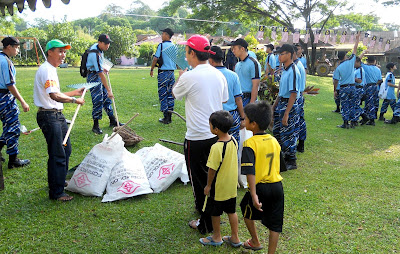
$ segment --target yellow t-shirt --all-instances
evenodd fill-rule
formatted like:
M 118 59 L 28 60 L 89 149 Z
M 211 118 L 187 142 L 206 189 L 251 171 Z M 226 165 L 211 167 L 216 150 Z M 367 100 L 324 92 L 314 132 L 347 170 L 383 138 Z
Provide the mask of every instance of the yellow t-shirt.
M 224 201 L 233 198 L 237 197 L 238 166 L 237 147 L 237 141 L 232 137 L 230 141 L 225 142 L 221 141 L 216 142 L 211 148 L 207 163 L 207 167 L 208 167 L 216 171 L 216 174 L 211 187 L 210 193 L 210 197 L 217 201 Z M 224 156 L 223 155 L 224 145 L 226 145 Z
M 241 161 L 241 174 L 245 175 L 250 174 L 255 175 L 255 179 L 256 183 L 273 183 L 281 181 L 283 179 L 280 174 L 280 154 L 281 148 L 279 144 L 276 139 L 272 136 L 268 134 L 257 134 L 252 137 L 244 141 Z

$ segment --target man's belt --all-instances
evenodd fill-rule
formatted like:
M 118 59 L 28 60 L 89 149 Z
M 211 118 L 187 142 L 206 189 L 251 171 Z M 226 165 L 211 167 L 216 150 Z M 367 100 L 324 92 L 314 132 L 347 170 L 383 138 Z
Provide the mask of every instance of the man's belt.
M 341 83 L 340 88 L 349 86 L 353 86 L 356 84 L 342 84 Z
M 0 93 L 4 94 L 9 93 L 9 90 L 7 89 L 0 89 Z
M 284 102 L 288 102 L 289 100 L 289 98 L 285 98 L 281 97 L 280 98 L 279 97 L 280 101 Z
M 361 85 L 357 85 L 356 88 L 363 88 L 363 86 Z
M 244 91 L 243 96 L 245 98 L 250 98 L 251 96 L 251 92 L 249 93 L 245 93 Z
M 364 86 L 367 87 L 375 85 L 378 85 L 375 83 L 368 83 Z
M 40 107 L 38 108 L 38 112 L 45 111 L 49 112 L 47 111 L 54 112 L 60 112 L 61 114 L 62 110 L 63 109 L 57 109 L 51 108 L 53 109 L 47 109 Z

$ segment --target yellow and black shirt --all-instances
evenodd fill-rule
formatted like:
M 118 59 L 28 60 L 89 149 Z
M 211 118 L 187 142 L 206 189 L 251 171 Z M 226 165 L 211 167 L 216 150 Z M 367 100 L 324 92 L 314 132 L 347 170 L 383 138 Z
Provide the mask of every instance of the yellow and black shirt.
M 278 142 L 274 137 L 269 134 L 261 133 L 262 134 L 257 134 L 250 138 L 244 141 L 241 161 L 241 174 L 245 175 L 250 174 L 255 175 L 255 179 L 256 183 L 273 183 L 281 181 L 283 179 L 280 174 L 280 154 L 281 148 Z

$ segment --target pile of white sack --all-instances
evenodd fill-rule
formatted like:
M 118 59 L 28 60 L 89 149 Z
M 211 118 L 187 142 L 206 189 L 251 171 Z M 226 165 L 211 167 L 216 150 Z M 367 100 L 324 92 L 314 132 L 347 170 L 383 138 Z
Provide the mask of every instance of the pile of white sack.
M 135 196 L 152 193 L 159 193 L 166 190 L 178 177 L 185 185 L 189 180 L 184 155 L 169 149 L 157 143 L 152 147 L 146 147 L 141 149 L 134 154 L 130 153 L 124 146 L 122 138 L 118 134 L 110 140 L 106 134 L 102 143 L 94 146 L 75 171 L 65 190 L 79 193 L 86 196 L 94 196 L 101 197 L 106 190 L 106 194 L 103 197 L 102 202 L 109 202 L 124 199 Z

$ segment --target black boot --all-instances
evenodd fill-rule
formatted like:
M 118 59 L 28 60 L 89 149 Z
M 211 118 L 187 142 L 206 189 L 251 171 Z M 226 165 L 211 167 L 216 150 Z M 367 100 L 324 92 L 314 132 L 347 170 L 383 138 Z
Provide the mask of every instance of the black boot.
M 371 119 L 365 124 L 368 125 L 375 126 L 375 123 L 373 119 Z
M 164 117 L 159 119 L 159 122 L 164 124 L 168 124 L 171 123 L 171 113 L 168 113 L 168 111 L 166 111 L 163 113 Z
M 30 164 L 30 160 L 24 160 L 17 158 L 17 157 L 16 153 L 15 155 L 10 155 L 9 158 L 8 165 L 8 169 L 10 169 L 18 167 L 22 167 L 27 165 Z
M 362 125 L 366 124 L 369 120 L 365 113 L 364 113 L 361 115 L 362 119 L 360 122 L 360 125 Z
M 292 170 L 297 169 L 297 166 L 296 159 L 288 159 L 290 160 L 286 160 L 286 166 L 287 170 Z
M 4 143 L 0 143 L 0 158 L 1 162 L 5 162 L 5 158 L 3 157 L 1 152 L 5 144 Z
M 299 140 L 299 142 L 297 146 L 297 152 L 303 153 L 304 151 L 304 140 Z
M 335 111 L 334 109 L 332 112 L 336 113 L 340 113 L 340 108 L 338 105 Z
M 168 112 L 167 113 L 167 119 L 168 123 L 171 123 L 172 121 L 172 113 Z
M 101 134 L 103 133 L 101 129 L 99 128 L 99 124 L 98 119 L 94 119 L 94 124 L 92 130 L 95 134 Z
M 353 129 L 358 125 L 358 122 L 356 121 L 351 121 L 350 124 L 350 128 L 354 128 Z
M 386 120 L 385 123 L 388 124 L 395 124 L 400 121 L 400 117 L 398 116 L 392 116 L 394 117 L 390 120 Z
M 338 129 L 339 128 L 349 129 L 349 125 L 348 121 L 344 121 L 342 125 L 337 125 Z
M 385 121 L 384 114 L 386 114 L 381 112 L 378 120 L 381 121 Z

